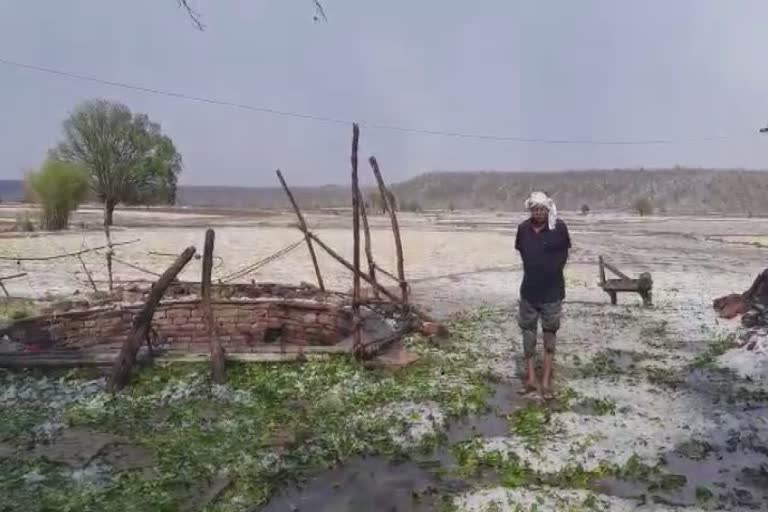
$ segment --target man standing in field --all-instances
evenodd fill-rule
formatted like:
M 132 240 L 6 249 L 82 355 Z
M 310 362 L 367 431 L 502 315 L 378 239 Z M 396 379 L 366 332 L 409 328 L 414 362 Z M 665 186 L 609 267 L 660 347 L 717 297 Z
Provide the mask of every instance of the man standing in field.
M 522 257 L 524 273 L 520 294 L 518 322 L 522 332 L 527 374 L 525 385 L 525 393 L 533 392 L 538 388 L 535 371 L 536 342 L 539 320 L 542 328 L 542 339 L 544 347 L 544 357 L 541 390 L 545 399 L 553 398 L 551 380 L 557 332 L 560 326 L 562 301 L 565 297 L 565 284 L 563 272 L 571 245 L 570 237 L 566 224 L 557 218 L 557 211 L 554 203 L 544 192 L 533 192 L 525 202 L 525 207 L 530 213 L 530 218 L 519 225 L 516 238 L 516 248 Z

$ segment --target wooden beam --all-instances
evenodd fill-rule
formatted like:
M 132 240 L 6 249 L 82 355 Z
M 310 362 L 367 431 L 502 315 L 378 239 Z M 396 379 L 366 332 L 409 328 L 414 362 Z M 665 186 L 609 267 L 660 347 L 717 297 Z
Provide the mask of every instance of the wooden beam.
M 631 280 L 631 278 L 617 269 L 616 267 L 604 261 L 603 263 L 604 267 L 622 279 L 627 280 Z
M 606 276 L 605 269 L 604 260 L 603 256 L 599 256 L 599 270 L 600 286 L 604 286 L 606 282 Z
M 370 230 L 365 203 L 358 188 L 358 201 L 360 205 L 360 211 L 364 234 L 365 246 L 365 252 L 368 265 L 369 276 L 372 282 L 376 283 L 376 266 L 373 257 L 372 244 Z M 381 295 L 375 285 L 372 287 L 374 298 L 378 299 Z
M 352 205 L 353 227 L 353 290 L 352 305 L 353 327 L 353 352 L 357 353 L 360 348 L 361 338 L 360 299 L 360 195 L 358 183 L 358 161 L 359 129 L 358 125 L 354 122 L 353 131 L 351 158 Z
M 206 233 L 202 264 L 201 293 L 201 305 L 209 339 L 211 358 L 211 374 L 213 383 L 222 384 L 225 382 L 225 363 L 224 350 L 220 340 L 217 335 L 216 325 L 211 302 L 211 290 L 212 286 L 211 281 L 212 274 L 215 233 L 213 229 L 208 229 Z
M 354 266 L 336 252 L 318 237 L 315 233 L 307 232 L 314 242 L 318 244 L 323 249 L 333 258 L 337 260 L 341 264 L 354 273 Z M 397 304 L 402 304 L 401 298 L 391 292 L 383 286 L 370 280 L 369 276 L 363 273 L 360 274 L 361 279 L 370 285 L 375 287 L 385 296 Z M 418 316 L 421 320 L 428 322 L 436 322 L 432 317 L 418 309 L 413 304 L 405 305 Z
M 388 210 L 393 232 L 396 250 L 398 278 L 402 296 L 402 303 L 408 304 L 408 285 L 405 277 L 403 252 L 398 220 L 394 205 L 390 199 L 390 194 L 383 180 L 378 163 L 375 157 L 371 156 L 369 161 L 377 182 L 382 199 Z
M 286 193 L 297 216 L 300 229 L 305 233 L 305 238 L 310 255 L 315 271 L 319 287 L 321 291 L 325 291 L 325 289 L 322 277 L 317 259 L 311 239 L 306 234 L 308 230 L 305 220 L 294 197 L 287 184 L 279 168 L 276 173 L 283 188 Z
M 127 384 L 140 347 L 147 338 L 155 311 L 163 296 L 165 291 L 194 255 L 197 250 L 193 247 L 187 247 L 154 284 L 144 305 L 135 318 L 132 332 L 125 341 L 119 355 L 113 365 L 113 369 L 106 388 L 111 392 L 119 391 Z

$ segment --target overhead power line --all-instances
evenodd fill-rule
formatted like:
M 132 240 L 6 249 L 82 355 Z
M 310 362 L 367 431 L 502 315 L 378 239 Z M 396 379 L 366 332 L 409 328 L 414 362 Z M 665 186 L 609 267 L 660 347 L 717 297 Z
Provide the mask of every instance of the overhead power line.
M 208 104 L 229 107 L 265 114 L 334 124 L 351 125 L 353 120 L 276 109 L 212 98 L 192 95 L 171 91 L 99 78 L 47 67 L 19 62 L 0 57 L 0 64 L 78 80 L 157 95 Z M 435 136 L 494 141 L 540 144 L 569 145 L 661 145 L 684 143 L 709 142 L 727 140 L 725 136 L 718 136 L 682 139 L 647 139 L 625 140 L 607 140 L 583 138 L 537 138 L 439 130 L 391 125 L 361 121 L 353 121 L 365 128 Z

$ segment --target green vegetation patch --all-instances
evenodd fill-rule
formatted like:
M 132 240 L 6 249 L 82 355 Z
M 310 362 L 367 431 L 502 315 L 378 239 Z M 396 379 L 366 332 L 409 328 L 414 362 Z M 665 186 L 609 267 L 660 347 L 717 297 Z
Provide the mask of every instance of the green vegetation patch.
M 37 433 L 43 425 L 64 428 L 76 426 L 118 435 L 148 448 L 156 458 L 156 466 L 144 470 L 115 473 L 109 468 L 89 468 L 82 474 L 41 461 L 3 460 L 0 470 L 0 492 L 13 511 L 172 511 L 195 495 L 210 479 L 224 470 L 232 481 L 220 498 L 204 510 L 214 512 L 249 510 L 267 501 L 278 485 L 311 475 L 357 454 L 380 454 L 402 458 L 445 441 L 440 429 L 442 419 L 484 410 L 491 389 L 487 373 L 479 368 L 474 347 L 477 337 L 496 316 L 485 310 L 461 317 L 450 326 L 452 337 L 440 348 L 417 336 L 407 341 L 409 348 L 422 356 L 418 362 L 395 373 L 366 369 L 346 356 L 298 364 L 228 364 L 226 386 L 215 386 L 209 381 L 207 365 L 174 365 L 143 368 L 123 392 L 114 396 L 103 392 L 103 380 L 88 380 L 92 377 L 76 371 L 58 379 L 24 374 L 0 374 L 0 436 L 14 446 L 24 446 L 40 438 Z M 414 433 L 415 426 L 424 425 L 423 431 Z

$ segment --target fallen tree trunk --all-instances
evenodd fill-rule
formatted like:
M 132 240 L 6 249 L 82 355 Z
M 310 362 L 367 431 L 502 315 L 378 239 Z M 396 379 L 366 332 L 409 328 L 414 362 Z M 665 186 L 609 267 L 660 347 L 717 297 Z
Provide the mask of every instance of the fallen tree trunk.
M 196 250 L 194 247 L 187 247 L 170 267 L 166 270 L 152 287 L 144 306 L 135 319 L 132 333 L 125 342 L 118 357 L 114 363 L 112 373 L 108 382 L 107 389 L 111 392 L 119 391 L 127 384 L 140 347 L 147 338 L 153 318 L 155 310 L 160 302 L 166 290 L 194 255 Z

